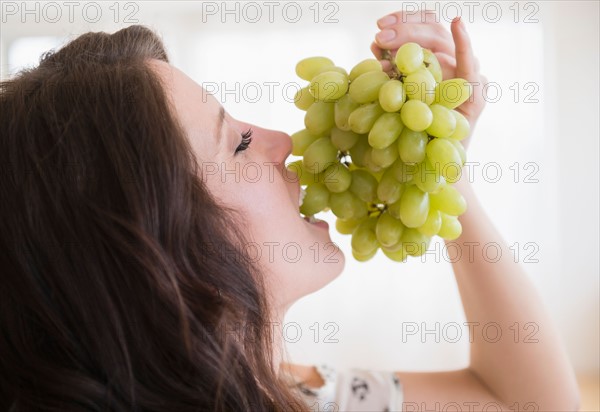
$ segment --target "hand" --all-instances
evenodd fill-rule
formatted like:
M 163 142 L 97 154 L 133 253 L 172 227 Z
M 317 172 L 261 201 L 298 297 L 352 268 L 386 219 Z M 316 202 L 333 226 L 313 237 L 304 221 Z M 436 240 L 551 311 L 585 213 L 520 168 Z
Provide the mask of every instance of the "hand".
M 390 50 L 392 57 L 401 45 L 408 42 L 415 42 L 432 51 L 440 62 L 443 72 L 443 79 L 462 78 L 473 84 L 473 93 L 472 97 L 456 109 L 466 117 L 471 126 L 471 134 L 480 115 L 485 105 L 481 90 L 487 79 L 479 73 L 479 64 L 473 53 L 469 37 L 464 24 L 460 18 L 455 18 L 451 24 L 451 33 L 441 24 L 435 22 L 435 12 L 429 11 L 422 11 L 416 14 L 404 14 L 400 12 L 394 13 L 384 17 L 378 21 L 378 26 L 382 31 L 376 34 L 376 38 L 371 47 L 372 52 L 382 63 L 384 71 L 391 71 L 391 63 L 383 58 L 383 50 Z M 467 148 L 470 140 L 470 136 L 460 142 Z

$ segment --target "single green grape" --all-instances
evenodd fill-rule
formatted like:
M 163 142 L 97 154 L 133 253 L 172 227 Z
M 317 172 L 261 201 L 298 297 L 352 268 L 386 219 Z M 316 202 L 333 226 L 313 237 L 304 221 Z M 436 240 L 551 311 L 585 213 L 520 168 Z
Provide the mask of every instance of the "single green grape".
M 373 148 L 369 147 L 364 153 L 363 159 L 364 167 L 370 171 L 370 172 L 375 173 L 381 172 L 384 169 L 373 161 L 372 156 Z
M 353 218 L 349 219 L 345 219 L 337 218 L 335 223 L 337 231 L 341 234 L 349 235 L 352 234 L 356 227 L 360 224 L 363 219 L 355 219 Z
M 401 221 L 395 218 L 385 211 L 379 217 L 375 228 L 375 232 L 378 242 L 383 246 L 390 247 L 397 244 L 400 240 L 404 229 L 404 226 Z
M 377 149 L 373 148 L 370 153 L 373 163 L 383 168 L 387 168 L 395 162 L 399 155 L 398 151 L 396 146 L 392 144 L 389 146 L 382 149 Z
M 435 87 L 435 97 L 434 102 L 451 109 L 453 109 L 459 106 L 467 100 L 472 95 L 472 87 L 470 83 L 463 79 L 459 78 L 454 78 L 452 79 L 448 79 L 441 82 Z
M 423 49 L 424 57 L 424 63 L 426 64 L 427 68 L 432 74 L 436 82 L 439 83 L 443 80 L 443 74 L 441 66 L 436 56 L 431 50 L 427 49 Z
M 326 71 L 315 76 L 312 80 L 309 86 L 309 90 L 316 100 L 332 102 L 338 99 L 345 95 L 348 89 L 348 77 L 341 73 L 333 71 Z
M 315 76 L 319 75 L 325 72 L 334 72 L 339 73 L 345 76 L 345 77 L 349 77 L 347 71 L 343 68 L 338 66 L 334 66 L 332 67 L 323 67 L 321 70 L 317 71 L 311 80 L 313 80 Z
M 408 99 L 419 100 L 429 105 L 434 101 L 436 82 L 432 74 L 427 69 L 423 68 L 408 75 L 404 80 L 404 89 Z
M 400 111 L 402 121 L 404 125 L 414 131 L 424 131 L 430 126 L 433 120 L 433 115 L 428 105 L 420 100 L 408 100 L 403 105 Z
M 400 199 L 400 219 L 404 225 L 410 228 L 415 228 L 425 224 L 429 210 L 429 193 L 424 192 L 415 185 L 411 185 L 405 188 Z
M 423 225 L 418 227 L 417 230 L 424 235 L 431 237 L 437 235 L 441 227 L 442 220 L 441 219 L 441 215 L 439 211 L 434 209 L 430 209 L 426 220 Z
M 316 100 L 309 91 L 308 86 L 300 89 L 295 93 L 294 99 L 294 104 L 301 110 L 306 111 Z
M 378 249 L 379 246 L 375 232 L 375 227 L 377 223 L 377 218 L 368 218 L 357 226 L 352 235 L 351 246 L 353 251 L 360 255 L 369 255 Z
M 382 113 L 374 123 L 369 133 L 368 137 L 369 145 L 374 148 L 378 149 L 382 149 L 389 146 L 398 138 L 404 127 L 399 113 Z
M 466 160 L 466 154 L 464 146 L 462 145 L 460 141 L 450 138 L 447 139 L 450 143 L 452 143 L 455 148 L 459 154 L 459 155 L 461 159 L 461 166 L 465 164 Z
M 308 129 L 303 129 L 291 135 L 292 145 L 292 154 L 296 156 L 302 156 L 308 146 L 310 146 L 314 141 L 323 136 L 312 134 Z
M 406 75 L 412 73 L 422 67 L 424 60 L 424 53 L 422 47 L 418 44 L 413 42 L 409 42 L 402 45 L 398 50 L 395 57 L 395 64 L 402 74 Z
M 365 262 L 373 258 L 376 254 L 378 249 L 376 248 L 370 253 L 364 255 L 357 252 L 353 249 L 352 251 L 352 255 L 355 260 L 359 262 Z
M 438 235 L 442 238 L 446 240 L 454 240 L 458 238 L 462 233 L 462 226 L 460 222 L 456 216 L 451 216 L 441 212 L 441 226 Z
M 288 163 L 286 166 L 286 172 L 284 177 L 287 181 L 296 182 L 300 182 L 305 171 L 302 164 L 302 159 Z
M 427 144 L 426 153 L 432 165 L 440 170 L 441 175 L 448 181 L 455 181 L 461 175 L 462 163 L 460 155 L 451 142 L 446 139 L 437 138 L 432 140 Z
M 354 219 L 358 219 L 360 220 L 367 217 L 369 212 L 367 206 L 367 204 L 355 195 L 353 194 L 353 217 Z
M 427 133 L 414 131 L 408 128 L 404 128 L 398 140 L 397 147 L 400 159 L 405 163 L 417 163 L 423 161 L 426 155 L 426 147 L 429 140 Z
M 397 201 L 388 205 L 386 211 L 396 219 L 400 219 L 400 205 L 402 197 Z M 406 189 L 406 186 L 407 185 L 403 184 L 404 188 L 403 189 L 403 193 Z
M 349 76 L 349 80 L 352 82 L 361 75 L 368 72 L 377 71 L 382 71 L 382 67 L 380 62 L 375 59 L 365 59 L 354 66 L 351 70 Z
M 336 147 L 331 143 L 331 139 L 328 137 L 321 137 L 312 143 L 304 152 L 303 162 L 305 169 L 313 173 L 319 173 L 326 169 L 325 168 L 334 163 L 337 163 L 337 155 L 338 151 Z
M 406 228 L 403 233 L 401 240 L 405 249 L 407 254 L 413 256 L 420 256 L 424 254 L 427 250 L 429 246 L 431 238 L 423 234 L 416 229 L 412 228 Z
M 324 177 L 324 183 L 329 191 L 333 193 L 340 193 L 346 191 L 350 187 L 351 181 L 351 174 L 347 167 L 339 163 L 333 163 L 325 169 L 323 173 Z
M 406 94 L 403 83 L 400 81 L 395 79 L 391 79 L 384 83 L 381 87 L 379 91 L 379 102 L 382 108 L 387 112 L 397 112 L 400 110 L 406 99 Z
M 449 138 L 458 141 L 462 140 L 469 136 L 470 132 L 470 125 L 468 121 L 462 114 L 455 110 L 451 110 L 452 115 L 455 117 L 456 123 L 456 127 L 452 135 L 449 136 Z
M 377 195 L 377 191 L 378 181 L 372 174 L 367 171 L 361 169 L 351 170 L 351 184 L 349 190 L 364 202 L 373 202 Z
M 387 245 L 380 244 L 380 249 L 381 247 L 382 251 L 391 252 L 397 252 L 401 249 L 403 249 L 401 238 L 400 238 L 397 243 L 394 244 L 390 246 L 385 246 Z M 397 218 L 394 219 L 398 220 Z
M 358 103 L 367 103 L 375 101 L 378 99 L 379 91 L 383 84 L 390 80 L 389 76 L 385 73 L 381 71 L 371 71 L 362 74 L 352 81 L 350 84 L 348 92 L 351 98 Z
M 359 135 L 359 137 L 354 145 L 349 149 L 349 153 L 353 164 L 359 167 L 366 167 L 364 162 L 366 153 L 370 148 L 368 141 L 367 136 L 363 135 Z
M 346 94 L 337 101 L 334 106 L 334 121 L 336 126 L 341 130 L 350 132 L 351 128 L 348 122 L 348 118 L 353 111 L 359 107 L 359 104 L 353 101 L 350 96 Z
M 304 119 L 305 128 L 315 135 L 320 135 L 327 132 L 335 125 L 334 118 L 334 103 L 329 102 L 317 101 L 310 106 L 307 110 Z
M 326 68 L 335 67 L 334 63 L 329 58 L 318 56 L 314 57 L 310 57 L 303 59 L 297 63 L 296 68 L 296 74 L 302 79 L 307 81 L 311 81 L 313 77 L 321 71 Z
M 405 250 L 403 246 L 402 248 L 402 244 L 400 241 L 399 246 L 396 250 L 390 250 L 387 248 L 381 247 L 381 249 L 385 256 L 389 258 L 391 260 L 397 262 L 405 262 L 408 255 Z
M 440 169 L 431 164 L 430 160 L 426 157 L 423 162 L 418 164 L 413 178 L 415 185 L 424 192 L 432 193 L 440 189 L 445 183 L 445 178 L 440 173 Z M 430 199 L 431 201 L 431 194 Z
M 449 215 L 456 216 L 463 214 L 467 208 L 467 204 L 465 199 L 455 187 L 448 184 L 446 184 L 441 186 L 437 192 L 430 194 L 430 203 L 431 207 Z
M 330 193 L 329 204 L 332 212 L 339 218 L 346 219 L 350 219 L 355 217 L 355 203 L 353 200 L 353 194 L 349 191 L 345 191 L 338 193 Z
M 399 182 L 404 183 L 408 182 L 413 180 L 416 169 L 416 165 L 412 164 L 404 163 L 399 157 L 394 163 L 391 167 L 393 171 L 395 177 Z
M 377 197 L 382 201 L 389 204 L 396 202 L 401 197 L 404 187 L 404 185 L 397 180 L 394 175 L 394 171 L 391 169 L 387 169 L 384 173 L 378 185 L 377 190 Z
M 378 118 L 384 112 L 379 103 L 375 102 L 359 106 L 349 115 L 348 122 L 351 130 L 359 134 L 365 134 L 369 132 Z
M 313 183 L 321 182 L 322 178 L 321 174 L 316 174 L 312 173 L 305 169 L 302 159 L 295 161 L 290 163 L 286 166 L 288 171 L 295 173 L 297 176 L 297 178 L 290 175 L 286 175 L 286 178 L 290 181 L 297 181 L 298 178 L 300 185 L 309 185 Z
M 429 107 L 433 115 L 433 120 L 430 126 L 426 130 L 429 135 L 436 137 L 445 138 L 451 136 L 454 132 L 456 128 L 456 117 L 453 115 L 452 110 L 438 104 L 433 104 Z
M 354 146 L 361 136 L 351 131 L 345 131 L 338 128 L 334 126 L 330 133 L 331 140 L 334 146 L 336 146 L 339 150 L 343 151 L 347 151 Z
M 306 186 L 306 194 L 300 207 L 300 212 L 306 216 L 311 216 L 322 211 L 323 210 L 328 207 L 329 203 L 330 194 L 325 185 L 321 183 L 314 183 Z

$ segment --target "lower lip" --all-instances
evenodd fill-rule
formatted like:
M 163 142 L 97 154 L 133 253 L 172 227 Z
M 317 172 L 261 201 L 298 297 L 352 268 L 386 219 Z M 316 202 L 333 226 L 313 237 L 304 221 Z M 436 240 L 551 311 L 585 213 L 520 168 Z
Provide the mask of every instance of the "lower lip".
M 327 230 L 329 229 L 329 226 L 327 222 L 323 221 L 318 221 L 313 223 L 309 222 L 307 217 L 305 217 L 304 220 L 310 224 L 324 229 Z

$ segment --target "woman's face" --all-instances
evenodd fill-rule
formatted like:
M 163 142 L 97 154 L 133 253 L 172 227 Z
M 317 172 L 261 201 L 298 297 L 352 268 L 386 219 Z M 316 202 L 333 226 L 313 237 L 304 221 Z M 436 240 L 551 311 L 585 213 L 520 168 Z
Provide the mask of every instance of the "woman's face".
M 162 79 L 177 116 L 185 130 L 201 167 L 201 177 L 211 193 L 222 203 L 241 212 L 244 220 L 240 222 L 247 236 L 249 244 L 242 245 L 247 257 L 256 261 L 264 274 L 274 307 L 285 309 L 300 297 L 320 289 L 341 273 L 345 262 L 344 254 L 331 241 L 326 223 L 310 223 L 300 217 L 299 210 L 300 187 L 295 175 L 285 169 L 285 161 L 291 152 L 291 139 L 287 134 L 262 128 L 232 118 L 214 98 L 206 93 L 203 88 L 178 69 L 160 60 L 151 60 L 150 64 Z M 251 144 L 243 151 L 243 134 L 252 129 Z M 223 256 L 235 258 L 224 251 Z

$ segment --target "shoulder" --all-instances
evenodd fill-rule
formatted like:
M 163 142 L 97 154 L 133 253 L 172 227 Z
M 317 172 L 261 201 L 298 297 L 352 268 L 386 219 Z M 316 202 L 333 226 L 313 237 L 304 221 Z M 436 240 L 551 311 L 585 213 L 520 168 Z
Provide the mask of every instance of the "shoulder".
M 286 373 L 291 376 L 294 380 L 307 386 L 311 388 L 319 388 L 323 386 L 325 382 L 323 378 L 315 365 L 305 365 L 286 363 L 282 362 L 280 366 L 280 373 Z
M 282 370 L 294 377 L 302 395 L 309 405 L 317 410 L 372 411 L 402 411 L 403 393 L 402 386 L 396 373 L 390 371 L 353 368 L 334 368 L 328 364 L 310 365 L 282 364 Z

